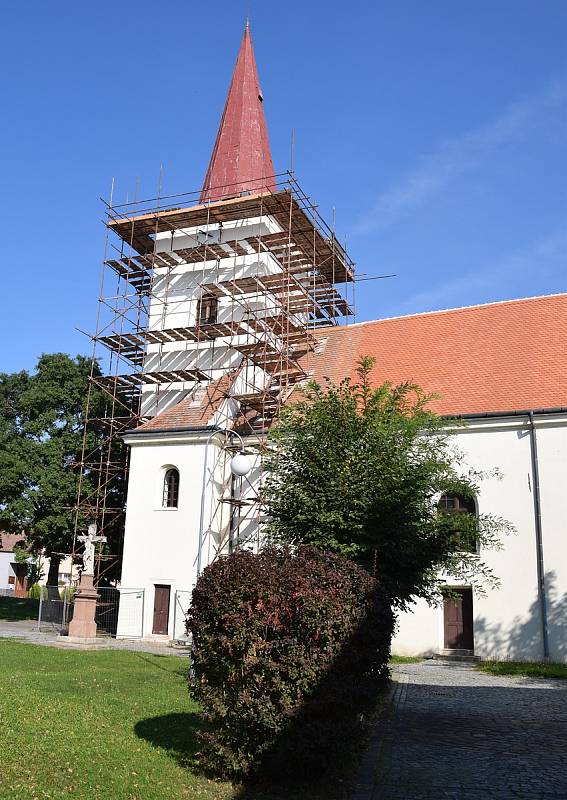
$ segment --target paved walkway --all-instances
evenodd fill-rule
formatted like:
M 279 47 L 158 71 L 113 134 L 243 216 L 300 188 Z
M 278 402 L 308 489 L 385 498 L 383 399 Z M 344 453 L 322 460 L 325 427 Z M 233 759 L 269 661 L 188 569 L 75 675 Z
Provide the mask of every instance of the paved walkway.
M 120 639 L 115 639 L 108 637 L 99 637 L 96 643 L 83 644 L 76 642 L 69 641 L 66 636 L 59 636 L 55 630 L 51 631 L 49 629 L 38 631 L 37 622 L 31 620 L 15 621 L 0 620 L 0 638 L 13 638 L 47 646 L 84 650 L 123 649 L 153 653 L 159 655 L 175 655 L 189 657 L 189 647 L 172 647 L 167 642 Z
M 355 793 L 356 800 L 559 800 L 567 800 L 567 682 L 515 677 L 497 677 L 475 671 L 472 666 L 433 662 L 399 665 L 393 672 L 394 686 L 391 711 L 385 714 L 378 726 L 361 774 L 361 783 Z

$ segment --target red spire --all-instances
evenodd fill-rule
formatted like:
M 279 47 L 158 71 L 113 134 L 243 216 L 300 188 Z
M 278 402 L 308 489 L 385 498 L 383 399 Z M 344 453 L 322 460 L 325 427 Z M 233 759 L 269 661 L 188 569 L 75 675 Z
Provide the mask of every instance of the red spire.
M 201 202 L 221 200 L 227 197 L 237 196 L 244 192 L 275 191 L 274 171 L 263 104 L 263 97 L 259 82 L 249 26 L 247 22 L 227 98 L 200 198 Z

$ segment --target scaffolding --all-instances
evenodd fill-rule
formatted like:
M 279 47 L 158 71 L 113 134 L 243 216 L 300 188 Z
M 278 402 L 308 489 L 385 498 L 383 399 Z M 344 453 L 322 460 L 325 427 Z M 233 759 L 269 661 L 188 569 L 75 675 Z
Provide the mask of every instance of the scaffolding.
M 88 398 L 75 527 L 95 523 L 99 534 L 122 527 L 129 457 L 120 437 L 188 396 L 197 399 L 202 388 L 213 387 L 232 403 L 233 417 L 229 424 L 260 446 L 269 428 L 296 385 L 309 379 L 311 356 L 317 345 L 316 330 L 344 323 L 354 314 L 354 264 L 291 173 L 274 176 L 275 191 L 243 192 L 233 198 L 199 203 L 197 192 L 118 205 L 106 204 L 106 243 L 96 329 L 93 335 L 93 367 Z M 212 516 L 230 509 L 218 551 L 240 540 L 240 531 L 254 515 L 260 520 L 257 490 L 247 478 L 236 484 L 224 463 L 222 484 Z M 120 546 L 115 553 L 97 556 L 96 579 L 100 579 L 121 557 Z M 87 431 L 92 424 L 105 431 L 97 446 L 89 450 Z M 102 413 L 100 399 L 94 404 L 95 386 L 105 396 Z M 226 460 L 232 452 L 229 441 L 218 457 Z

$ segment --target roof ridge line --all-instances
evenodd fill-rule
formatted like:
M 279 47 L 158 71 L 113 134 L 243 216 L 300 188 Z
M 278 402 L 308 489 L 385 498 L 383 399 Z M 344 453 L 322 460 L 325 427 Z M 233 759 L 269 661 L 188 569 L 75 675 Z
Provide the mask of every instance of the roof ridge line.
M 523 297 L 470 305 L 429 311 L 417 312 L 401 315 L 368 320 L 352 323 L 346 325 L 332 326 L 338 329 L 344 330 L 380 322 L 393 321 L 417 317 L 453 313 L 500 305 L 512 304 L 552 298 L 567 297 L 567 292 L 558 292 L 549 294 Z M 331 325 L 330 327 L 320 330 L 331 330 Z

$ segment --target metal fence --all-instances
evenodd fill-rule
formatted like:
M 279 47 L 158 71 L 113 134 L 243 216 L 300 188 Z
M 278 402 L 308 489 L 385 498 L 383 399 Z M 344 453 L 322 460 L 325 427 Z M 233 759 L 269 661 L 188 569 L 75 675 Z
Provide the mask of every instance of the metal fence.
M 38 630 L 61 633 L 67 630 L 69 623 L 72 618 L 73 600 L 75 589 L 70 587 L 48 586 L 42 586 L 40 589 L 38 619 Z
M 144 589 L 119 589 L 112 587 L 97 587 L 98 596 L 95 614 L 98 636 L 116 637 L 117 633 L 126 638 L 141 638 L 143 634 Z M 75 587 L 44 586 L 40 590 L 38 621 L 38 630 L 57 632 L 61 634 L 68 633 L 69 624 L 73 618 Z
M 173 633 L 172 638 L 177 641 L 189 641 L 191 637 L 186 631 L 186 615 L 190 605 L 191 601 L 192 590 L 176 590 L 174 594 L 173 619 Z
M 123 588 L 113 590 L 119 594 L 118 609 L 118 627 L 114 635 L 116 635 L 121 638 L 141 638 L 143 635 L 143 625 L 145 606 L 145 593 L 143 589 Z

